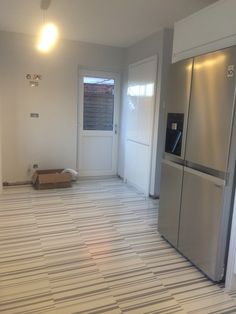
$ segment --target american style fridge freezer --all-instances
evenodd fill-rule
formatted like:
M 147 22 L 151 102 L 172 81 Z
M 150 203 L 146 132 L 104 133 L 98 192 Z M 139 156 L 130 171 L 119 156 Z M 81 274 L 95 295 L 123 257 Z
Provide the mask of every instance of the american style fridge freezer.
M 236 80 L 234 70 L 236 63 L 236 47 L 226 49 L 194 58 L 191 79 L 187 114 L 185 119 L 186 133 L 182 143 L 183 147 L 181 165 L 183 169 L 182 174 L 182 181 L 179 187 L 177 181 L 172 179 L 174 170 L 167 172 L 163 160 L 163 169 L 161 179 L 159 232 L 195 265 L 214 281 L 220 281 L 224 277 L 227 252 L 227 246 L 230 222 L 231 200 L 235 163 L 235 147 L 236 143 L 234 119 L 235 87 Z M 168 221 L 173 226 L 170 213 L 179 211 L 179 216 L 175 222 L 175 236 L 170 231 L 164 232 L 168 229 Z M 169 188 L 175 188 L 175 193 L 181 193 L 176 198 L 175 204 L 168 204 L 166 195 L 169 190 L 170 196 L 174 193 Z M 164 160 L 168 159 L 172 162 L 180 163 L 174 154 L 166 153 Z M 173 112 L 173 103 L 169 104 L 167 96 L 167 113 Z M 171 89 L 167 92 L 172 94 L 171 99 L 175 98 L 175 88 L 170 84 Z M 189 88 L 189 85 L 185 85 L 181 88 L 184 95 Z

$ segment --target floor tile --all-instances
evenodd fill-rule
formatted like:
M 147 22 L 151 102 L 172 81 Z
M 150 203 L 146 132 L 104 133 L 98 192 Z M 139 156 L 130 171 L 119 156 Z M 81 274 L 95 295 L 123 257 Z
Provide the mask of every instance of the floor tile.
M 82 179 L 71 188 L 40 191 L 33 190 L 30 186 L 6 187 L 0 197 L 0 314 L 74 314 L 78 313 L 111 314 L 127 313 L 132 314 L 157 313 L 170 314 L 174 313 L 211 314 L 229 314 L 236 313 L 236 296 L 227 294 L 222 285 L 214 284 L 195 268 L 163 239 L 157 231 L 158 207 L 158 200 L 153 200 L 145 197 L 134 188 L 115 177 L 110 178 Z

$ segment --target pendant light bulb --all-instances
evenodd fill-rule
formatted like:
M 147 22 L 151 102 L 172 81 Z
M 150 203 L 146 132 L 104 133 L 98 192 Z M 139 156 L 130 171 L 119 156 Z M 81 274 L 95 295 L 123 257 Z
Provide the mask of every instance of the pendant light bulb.
M 55 24 L 51 23 L 47 23 L 42 26 L 39 36 L 39 40 L 37 45 L 37 49 L 40 51 L 45 53 L 49 51 L 55 44 L 58 38 L 58 30 Z

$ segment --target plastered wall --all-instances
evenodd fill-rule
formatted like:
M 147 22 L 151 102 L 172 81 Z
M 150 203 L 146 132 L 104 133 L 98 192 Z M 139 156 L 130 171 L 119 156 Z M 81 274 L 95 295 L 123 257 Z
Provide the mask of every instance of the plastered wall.
M 61 40 L 56 48 L 49 54 L 43 55 L 35 50 L 35 38 L 30 36 L 6 32 L 0 32 L 0 45 L 1 49 L 0 66 L 1 77 L 2 133 L 2 162 L 3 166 L 2 173 L 3 181 L 11 182 L 26 181 L 30 179 L 32 174 L 32 164 L 37 163 L 40 168 L 67 167 L 76 168 L 77 148 L 77 111 L 78 89 L 78 68 L 82 68 L 108 71 L 118 73 L 122 72 L 124 60 L 124 50 L 119 48 Z M 43 75 L 38 87 L 31 87 L 25 77 L 27 73 Z M 38 113 L 40 118 L 31 118 L 29 113 Z

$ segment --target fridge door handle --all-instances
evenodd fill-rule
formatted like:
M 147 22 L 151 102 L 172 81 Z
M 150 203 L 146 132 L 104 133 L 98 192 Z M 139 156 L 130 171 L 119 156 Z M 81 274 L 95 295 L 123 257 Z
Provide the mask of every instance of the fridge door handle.
M 180 170 L 183 170 L 183 165 L 177 163 L 164 159 L 163 158 L 162 163 L 172 167 L 176 168 Z
M 222 185 L 215 183 L 214 186 L 218 188 L 221 188 L 226 185 Z
M 205 173 L 188 167 L 184 167 L 184 172 L 190 173 L 191 174 L 196 175 L 202 178 L 212 182 L 216 186 L 221 188 L 226 186 L 226 180 L 222 179 L 218 177 L 213 176 Z

